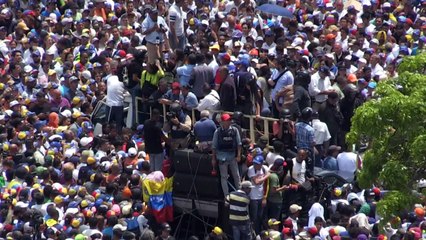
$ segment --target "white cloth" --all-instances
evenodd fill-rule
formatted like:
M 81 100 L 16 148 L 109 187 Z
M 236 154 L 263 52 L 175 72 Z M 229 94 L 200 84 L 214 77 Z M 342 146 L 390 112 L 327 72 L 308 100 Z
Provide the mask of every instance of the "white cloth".
M 248 176 L 251 180 L 254 186 L 251 191 L 249 196 L 251 200 L 259 200 L 263 198 L 263 183 L 258 185 L 256 185 L 252 179 L 255 177 L 262 177 L 268 172 L 268 168 L 266 166 L 262 165 L 262 168 L 258 171 L 255 170 L 254 165 L 253 165 L 249 167 L 247 174 Z
M 324 208 L 320 203 L 316 202 L 311 207 L 308 213 L 309 214 L 309 218 L 308 227 L 313 227 L 315 226 L 315 222 L 314 221 L 316 217 L 321 217 L 325 222 L 324 215 Z
M 124 104 L 124 95 L 126 91 L 123 82 L 120 82 L 118 76 L 114 75 L 110 75 L 107 79 L 107 89 L 106 104 L 111 107 L 114 106 L 123 106 Z
M 323 102 L 327 100 L 328 96 L 325 94 L 318 94 L 321 92 L 327 90 L 331 90 L 332 88 L 329 76 L 324 78 L 325 79 L 321 79 L 319 74 L 318 72 L 312 75 L 308 90 L 309 90 L 309 94 L 313 97 L 315 97 L 315 101 L 318 102 Z
M 342 152 L 337 156 L 337 160 L 340 172 L 341 171 L 354 173 L 357 167 L 356 164 L 357 158 L 357 154 L 356 154 L 352 152 Z
M 312 122 L 312 126 L 314 129 L 315 130 L 314 135 L 315 142 L 317 145 L 321 145 L 325 142 L 329 140 L 330 140 L 331 136 L 330 134 L 327 126 L 326 123 L 322 122 L 318 119 L 313 119 Z

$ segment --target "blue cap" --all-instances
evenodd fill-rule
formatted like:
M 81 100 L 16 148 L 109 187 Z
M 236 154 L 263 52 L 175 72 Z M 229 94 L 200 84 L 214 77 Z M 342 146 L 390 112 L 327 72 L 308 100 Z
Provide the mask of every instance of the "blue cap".
M 262 155 L 256 155 L 258 156 L 254 157 L 253 162 L 255 164 L 263 164 L 264 158 Z
M 238 39 L 242 37 L 242 32 L 239 30 L 234 30 L 232 34 L 232 38 L 238 38 Z
M 274 34 L 271 30 L 267 30 L 265 33 L 265 36 L 273 36 Z
M 79 204 L 77 201 L 73 201 L 68 204 L 68 208 L 78 208 Z
M 377 83 L 373 81 L 368 83 L 368 88 L 370 88 L 375 89 L 377 85 Z
M 402 52 L 406 54 L 409 54 L 409 50 L 407 46 L 401 46 L 400 48 L 400 52 Z
M 330 70 L 328 66 L 324 66 L 320 67 L 319 71 L 327 75 L 331 74 L 330 73 Z

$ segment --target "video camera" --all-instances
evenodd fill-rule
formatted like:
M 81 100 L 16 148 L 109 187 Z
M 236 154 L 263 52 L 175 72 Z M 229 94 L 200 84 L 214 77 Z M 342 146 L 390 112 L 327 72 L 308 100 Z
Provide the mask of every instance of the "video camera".
M 177 117 L 177 116 L 175 112 L 168 112 L 167 111 L 166 116 L 167 121 L 171 121 L 171 119 L 173 119 Z

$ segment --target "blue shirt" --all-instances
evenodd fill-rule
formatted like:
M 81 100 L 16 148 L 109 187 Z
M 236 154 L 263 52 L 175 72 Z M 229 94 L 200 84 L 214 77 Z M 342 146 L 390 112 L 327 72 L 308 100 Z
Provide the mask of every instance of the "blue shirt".
M 112 227 L 106 227 L 108 228 L 104 228 L 102 232 L 103 235 L 106 236 L 111 236 L 112 238 L 113 234 L 113 230 Z
M 176 69 L 177 75 L 179 79 L 179 82 L 181 86 L 185 86 L 189 85 L 190 78 L 194 67 L 196 66 L 194 65 L 186 64 L 183 66 L 179 67 Z
M 308 124 L 304 122 L 298 122 L 295 124 L 296 140 L 296 145 L 298 149 L 312 149 L 315 140 L 314 139 L 314 131 L 313 127 Z
M 277 80 L 275 85 L 272 91 L 271 92 L 271 97 L 274 102 L 275 98 L 276 94 L 286 86 L 295 84 L 294 83 L 294 77 L 291 71 L 287 71 Z M 275 71 L 272 76 L 272 79 L 274 79 L 280 75 L 282 73 L 278 71 Z
M 235 149 L 235 151 L 221 151 L 217 149 L 218 147 L 218 131 L 219 131 L 223 128 L 217 128 L 215 132 L 213 137 L 212 146 L 216 151 L 216 159 L 223 162 L 226 161 L 230 161 L 234 159 L 235 159 L 236 151 L 238 149 Z M 234 128 L 235 134 L 236 147 L 237 146 L 242 146 L 241 139 L 238 129 L 235 129 L 237 128 L 230 126 L 233 128 Z
M 181 103 L 185 103 L 185 105 L 184 109 L 189 110 L 191 110 L 197 107 L 198 105 L 198 100 L 194 93 L 190 92 L 189 92 L 187 96 L 185 96 L 182 94 L 180 94 L 179 100 Z
M 339 170 L 337 159 L 331 156 L 329 156 L 325 158 L 323 162 L 323 168 L 329 170 Z
M 216 126 L 213 120 L 207 118 L 203 118 L 201 119 L 195 123 L 194 128 L 194 133 L 196 137 L 197 140 L 201 142 L 212 141 L 213 139 L 214 133 L 216 130 Z

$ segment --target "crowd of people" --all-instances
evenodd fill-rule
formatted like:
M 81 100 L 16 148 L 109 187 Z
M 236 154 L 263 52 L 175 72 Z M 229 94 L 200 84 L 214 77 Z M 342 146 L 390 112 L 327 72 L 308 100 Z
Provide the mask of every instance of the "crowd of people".
M 214 227 L 206 239 L 411 239 L 422 239 L 426 228 L 424 207 L 419 204 L 399 215 L 394 222 L 383 224 L 375 209 L 384 192 L 381 188 L 359 189 L 356 182 L 333 188 L 327 202 L 312 193 L 321 186 L 315 174 L 316 168 L 349 173 L 352 179 L 362 164 L 354 149 L 345 142 L 355 110 L 365 102 L 376 98 L 375 91 L 378 82 L 399 76 L 396 70 L 404 56 L 420 54 L 426 41 L 426 1 L 334 0 L 222 0 L 18 0 L 12 1 L 0 0 L 0 130 L 1 148 L 0 239 L 114 239 L 173 239 L 170 223 L 156 221 L 152 216 L 152 206 L 143 201 L 143 181 L 153 173 L 170 177 L 164 166 L 173 156 L 174 151 L 184 148 L 211 155 L 211 176 L 220 178 L 224 203 L 229 209 L 229 226 Z M 275 122 L 269 124 L 270 132 L 252 139 L 245 129 L 253 127 L 245 116 L 254 116 L 256 132 L 265 132 L 262 117 L 276 118 Z M 288 9 L 293 17 L 283 17 L 258 11 L 256 7 L 267 3 Z M 107 106 L 104 119 L 94 123 L 91 115 L 95 107 L 101 103 Z M 163 117 L 163 106 L 168 109 Z

